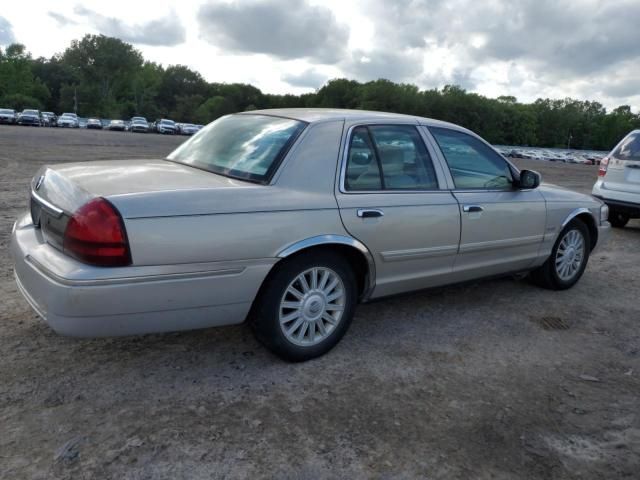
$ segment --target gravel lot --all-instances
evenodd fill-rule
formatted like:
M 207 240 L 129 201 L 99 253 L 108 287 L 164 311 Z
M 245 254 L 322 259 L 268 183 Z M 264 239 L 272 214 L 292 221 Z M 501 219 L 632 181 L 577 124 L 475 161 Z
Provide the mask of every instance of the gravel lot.
M 284 364 L 255 342 L 247 326 L 118 339 L 79 340 L 57 336 L 32 312 L 15 288 L 7 249 L 12 222 L 27 206 L 27 182 L 41 164 L 65 161 L 164 156 L 185 138 L 100 131 L 0 127 L 0 479 L 111 478 L 273 478 L 306 479 L 339 478 L 522 478 L 638 478 L 640 465 L 640 222 L 634 221 L 624 230 L 614 232 L 608 245 L 593 255 L 582 281 L 570 291 L 550 293 L 521 280 L 501 279 L 426 291 L 360 306 L 350 330 L 337 348 L 323 358 L 302 364 Z M 540 171 L 546 180 L 589 193 L 597 173 L 596 167 L 529 162 L 525 164 Z

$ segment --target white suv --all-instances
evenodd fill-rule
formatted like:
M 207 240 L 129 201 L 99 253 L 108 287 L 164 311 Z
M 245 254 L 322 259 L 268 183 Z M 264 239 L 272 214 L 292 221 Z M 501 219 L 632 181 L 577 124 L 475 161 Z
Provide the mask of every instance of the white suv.
M 592 194 L 606 203 L 609 207 L 609 221 L 613 227 L 623 228 L 631 218 L 640 218 L 640 130 L 634 130 L 625 137 L 612 151 L 607 157 L 603 158 L 600 164 L 599 177 L 592 190 Z

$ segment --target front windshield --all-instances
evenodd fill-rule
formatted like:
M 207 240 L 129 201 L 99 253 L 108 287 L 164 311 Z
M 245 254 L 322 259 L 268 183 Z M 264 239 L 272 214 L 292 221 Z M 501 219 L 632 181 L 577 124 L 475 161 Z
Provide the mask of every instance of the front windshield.
M 161 120 L 161 122 L 162 124 L 173 125 L 175 124 L 175 122 L 171 120 L 163 120 L 165 119 Z
M 0 113 L 5 114 L 13 114 L 14 112 L 13 110 L 7 109 L 0 109 Z
M 169 155 L 168 159 L 227 176 L 259 182 L 266 182 L 277 167 L 284 154 L 295 139 L 306 126 L 304 122 L 286 118 L 253 114 L 242 114 L 223 117 L 208 125 Z
M 23 114 L 32 115 L 38 115 L 38 111 L 34 110 L 24 110 Z

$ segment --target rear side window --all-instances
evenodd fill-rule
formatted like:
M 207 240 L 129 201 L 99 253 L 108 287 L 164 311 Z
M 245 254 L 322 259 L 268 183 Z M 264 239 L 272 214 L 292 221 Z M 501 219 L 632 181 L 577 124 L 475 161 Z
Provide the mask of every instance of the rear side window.
M 439 127 L 428 128 L 435 138 L 446 160 L 453 178 L 456 189 L 508 189 L 512 187 L 513 177 L 507 162 L 487 145 L 476 138 L 463 132 Z
M 640 161 L 640 132 L 635 132 L 630 134 L 617 146 L 612 155 L 614 158 L 622 160 Z
M 268 181 L 292 143 L 306 126 L 306 123 L 292 119 L 256 114 L 239 114 L 222 117 L 205 127 L 169 155 L 167 159 L 230 177 L 263 183 Z
M 349 190 L 378 190 L 382 189 L 382 184 L 379 163 L 367 129 L 366 127 L 357 127 L 352 133 L 346 170 L 345 187 Z
M 355 191 L 372 190 L 433 190 L 438 188 L 437 180 L 430 156 L 416 128 L 408 125 L 373 125 L 358 127 L 354 130 L 351 137 L 347 162 L 345 180 L 345 186 L 347 190 Z

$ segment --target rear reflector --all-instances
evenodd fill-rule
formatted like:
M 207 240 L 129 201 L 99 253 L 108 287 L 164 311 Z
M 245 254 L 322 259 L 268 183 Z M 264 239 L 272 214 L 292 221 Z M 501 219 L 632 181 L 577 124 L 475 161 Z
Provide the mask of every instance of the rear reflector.
M 606 175 L 609 161 L 609 157 L 605 157 L 601 160 L 599 168 L 598 175 L 598 176 L 603 177 Z
M 63 249 L 65 253 L 85 263 L 98 266 L 125 266 L 131 264 L 130 248 L 121 216 L 112 204 L 103 198 L 95 198 L 76 211 L 67 224 L 64 236 Z

